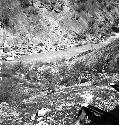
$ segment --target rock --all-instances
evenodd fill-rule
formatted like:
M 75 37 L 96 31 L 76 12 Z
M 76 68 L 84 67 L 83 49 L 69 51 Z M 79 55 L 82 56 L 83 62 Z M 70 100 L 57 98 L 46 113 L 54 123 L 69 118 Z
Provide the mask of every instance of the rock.
M 44 118 L 42 117 L 40 117 L 36 120 L 39 121 L 40 121 Z
M 31 120 L 35 120 L 36 113 L 35 115 L 34 113 L 31 117 Z
M 81 125 L 79 121 L 79 120 L 74 124 L 77 125 Z
M 41 121 L 37 124 L 35 125 L 49 125 L 46 123 L 47 122 Z
M 2 102 L 1 105 L 4 106 L 8 106 L 10 105 L 6 102 Z
M 6 60 L 11 61 L 15 60 L 15 58 L 13 57 L 7 57 Z
M 51 109 L 45 108 L 40 109 L 42 110 L 38 110 L 38 116 L 44 116 L 46 113 L 51 111 Z
M 86 103 L 81 104 L 82 107 L 86 107 L 90 104 Z
M 94 95 L 93 96 L 90 92 L 89 94 L 88 91 L 86 92 L 79 97 L 81 97 L 85 99 L 85 103 L 83 103 L 83 105 L 87 105 L 86 106 L 93 101 Z

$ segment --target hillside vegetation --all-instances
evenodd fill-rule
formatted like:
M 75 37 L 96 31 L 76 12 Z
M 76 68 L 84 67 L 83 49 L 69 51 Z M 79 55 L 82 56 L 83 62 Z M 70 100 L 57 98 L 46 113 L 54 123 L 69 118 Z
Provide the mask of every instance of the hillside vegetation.
M 3 116 L 2 121 L 5 124 L 9 122 L 13 124 L 19 123 L 21 118 L 22 120 L 20 124 L 25 124 L 26 119 L 26 123 L 32 125 L 34 121 L 37 125 L 36 117 L 35 121 L 30 119 L 34 113 L 43 108 L 47 108 L 51 109 L 50 114 L 46 114 L 41 121 L 38 121 L 39 125 L 42 120 L 48 124 L 57 124 L 61 123 L 62 125 L 66 125 L 71 124 L 76 121 L 74 114 L 77 115 L 78 109 L 80 110 L 80 105 L 84 103 L 88 103 L 96 107 L 103 109 L 104 111 L 108 111 L 113 110 L 116 105 L 118 105 L 118 93 L 108 85 L 113 82 L 118 82 L 119 78 L 118 69 L 118 62 L 116 62 L 118 59 L 116 48 L 118 48 L 118 39 L 117 39 L 105 47 L 95 51 L 96 52 L 87 53 L 84 60 L 80 59 L 75 63 L 71 63 L 69 60 L 63 59 L 53 63 L 48 63 L 38 62 L 35 64 L 28 64 L 26 65 L 21 62 L 12 65 L 9 63 L 4 63 L 2 70 L 2 76 L 0 96 L 1 105 L 5 102 L 11 106 L 10 112 L 16 112 L 16 114 L 12 115 L 12 121 L 4 119 L 9 119 L 10 115 L 8 112 L 7 116 Z M 88 102 L 86 96 L 91 96 L 93 99 Z M 68 120 L 66 116 L 67 116 L 66 112 L 68 112 Z M 27 113 L 25 115 L 23 110 Z M 58 120 L 57 117 L 61 117 Z M 112 66 L 113 62 L 115 65 Z M 49 117 L 51 118 L 48 122 Z M 16 109 L 11 109 L 14 107 Z M 53 121 L 51 119 L 55 119 Z M 112 54 L 112 56 L 109 55 Z
M 112 83 L 117 84 L 119 83 L 119 37 L 109 40 L 109 42 L 103 46 L 95 49 L 83 49 L 84 45 L 91 45 L 106 42 L 106 40 L 116 33 L 118 33 L 119 5 L 118 1 L 114 0 L 42 0 L 0 0 L 0 21 L 1 25 L 0 32 L 0 42 L 1 46 L 0 51 L 0 55 L 2 63 L 0 78 L 0 124 L 3 125 L 65 125 L 73 125 L 77 118 L 81 109 L 81 104 L 89 104 L 102 110 L 109 113 L 116 109 L 114 108 L 119 105 L 119 96 L 117 91 L 109 85 Z M 64 49 L 67 54 L 67 50 L 74 47 L 77 48 L 76 54 L 69 58 L 63 58 L 48 62 L 38 60 L 34 63 L 24 63 L 24 61 L 19 59 L 25 54 L 24 58 L 33 54 L 44 53 L 54 51 L 59 51 L 59 55 Z M 102 117 L 94 116 L 99 120 L 90 119 L 90 116 L 83 120 L 85 125 L 99 124 L 103 125 L 114 125 L 107 119 L 104 120 Z M 15 57 L 14 61 L 7 60 L 7 57 Z M 82 52 L 78 53 L 78 46 L 82 46 Z M 43 110 L 45 113 L 41 114 Z

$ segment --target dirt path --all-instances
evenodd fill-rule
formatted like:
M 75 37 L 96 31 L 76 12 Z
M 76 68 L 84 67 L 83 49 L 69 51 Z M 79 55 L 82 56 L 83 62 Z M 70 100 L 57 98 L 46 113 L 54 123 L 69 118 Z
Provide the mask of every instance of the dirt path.
M 44 53 L 30 55 L 28 56 L 22 56 L 19 60 L 15 60 L 10 63 L 14 62 L 12 63 L 14 63 L 18 61 L 21 61 L 26 64 L 31 63 L 35 63 L 36 61 L 49 62 L 53 62 L 57 60 L 58 59 L 60 59 L 64 57 L 67 59 L 71 59 L 70 58 L 78 55 L 83 52 L 94 49 L 96 49 L 96 50 L 102 47 L 107 45 L 108 44 L 113 40 L 119 37 L 119 34 L 115 34 L 115 36 L 112 36 L 110 37 L 106 40 L 105 41 L 98 44 L 89 44 L 77 47 L 68 48 L 67 50 L 63 50 L 51 52 L 48 52 L 44 54 Z
M 50 52 L 43 54 L 35 54 L 28 56 L 24 56 L 19 59 L 25 63 L 33 63 L 37 61 L 49 62 L 56 61 L 56 59 L 59 59 L 65 57 L 67 59 L 68 59 L 79 54 L 80 53 L 84 52 L 89 50 L 96 49 L 96 50 L 108 44 L 113 40 L 119 37 L 119 34 L 117 33 L 116 32 L 115 36 L 112 36 L 110 37 L 105 41 L 98 44 L 89 44 L 77 47 L 73 47 L 66 50 L 56 51 L 58 52 L 54 51 L 56 52 Z
M 54 52 L 50 52 L 43 54 L 35 54 L 28 56 L 24 56 L 19 59 L 25 63 L 31 63 L 31 62 L 33 63 L 37 61 L 41 61 L 45 62 L 56 61 L 56 59 L 59 59 L 65 57 L 67 59 L 68 59 L 79 54 L 80 53 L 84 52 L 88 50 L 97 49 L 102 47 L 106 45 L 106 43 L 99 43 L 101 44 L 97 44 L 91 45 L 91 44 L 78 47 L 77 48 L 75 47 L 70 48 L 64 51 L 63 50 L 61 51 Z

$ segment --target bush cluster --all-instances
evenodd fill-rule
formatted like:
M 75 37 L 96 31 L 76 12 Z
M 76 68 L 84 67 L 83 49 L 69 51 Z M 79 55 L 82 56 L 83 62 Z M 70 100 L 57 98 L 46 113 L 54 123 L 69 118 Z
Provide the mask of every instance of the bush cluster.
M 7 64 L 3 64 L 2 71 L 1 76 L 2 74 L 3 79 L 1 83 L 0 90 L 0 102 L 5 101 L 10 102 L 8 101 L 17 99 L 18 95 L 19 97 L 18 103 L 24 99 L 29 98 L 29 93 L 33 94 L 32 93 L 31 89 L 37 88 L 39 92 L 43 91 L 47 91 L 47 93 L 53 93 L 56 91 L 56 87 L 59 86 L 71 86 L 77 84 L 83 83 L 85 82 L 92 81 L 95 83 L 96 80 L 99 80 L 99 76 L 98 73 L 102 73 L 102 69 L 103 67 L 102 63 L 97 63 L 91 67 L 87 66 L 85 61 L 78 61 L 73 64 L 69 64 L 69 63 L 65 58 L 54 63 L 48 63 L 38 62 L 35 64 L 30 64 L 26 65 L 20 62 L 14 65 Z M 25 94 L 24 92 L 26 86 L 29 92 Z M 17 89 L 17 92 L 14 90 Z M 21 84 L 22 82 L 22 86 Z

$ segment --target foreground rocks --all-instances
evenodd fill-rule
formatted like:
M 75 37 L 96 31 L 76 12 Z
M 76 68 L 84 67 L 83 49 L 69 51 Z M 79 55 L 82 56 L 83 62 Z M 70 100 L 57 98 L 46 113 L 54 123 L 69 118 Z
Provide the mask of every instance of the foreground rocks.
M 112 110 L 119 104 L 118 99 L 119 101 L 119 96 L 117 91 L 116 91 L 111 87 L 107 85 L 106 86 L 102 85 L 97 85 L 99 86 L 77 86 L 67 87 L 54 94 L 48 96 L 48 95 L 42 97 L 40 96 L 31 101 L 29 100 L 28 100 L 23 103 L 27 106 L 26 111 L 27 111 L 31 114 L 33 114 L 39 110 L 40 111 L 39 109 L 45 108 L 49 108 L 51 111 L 45 115 L 43 119 L 47 119 L 45 123 L 57 125 L 58 124 L 66 125 L 71 124 L 76 121 L 75 116 L 78 115 L 78 111 L 81 109 L 81 105 L 88 104 L 93 105 L 91 106 L 97 107 L 102 110 L 108 112 Z M 49 118 L 50 117 L 49 121 L 47 118 Z M 89 97 L 90 94 L 90 99 Z M 39 116 L 38 118 L 40 118 Z

